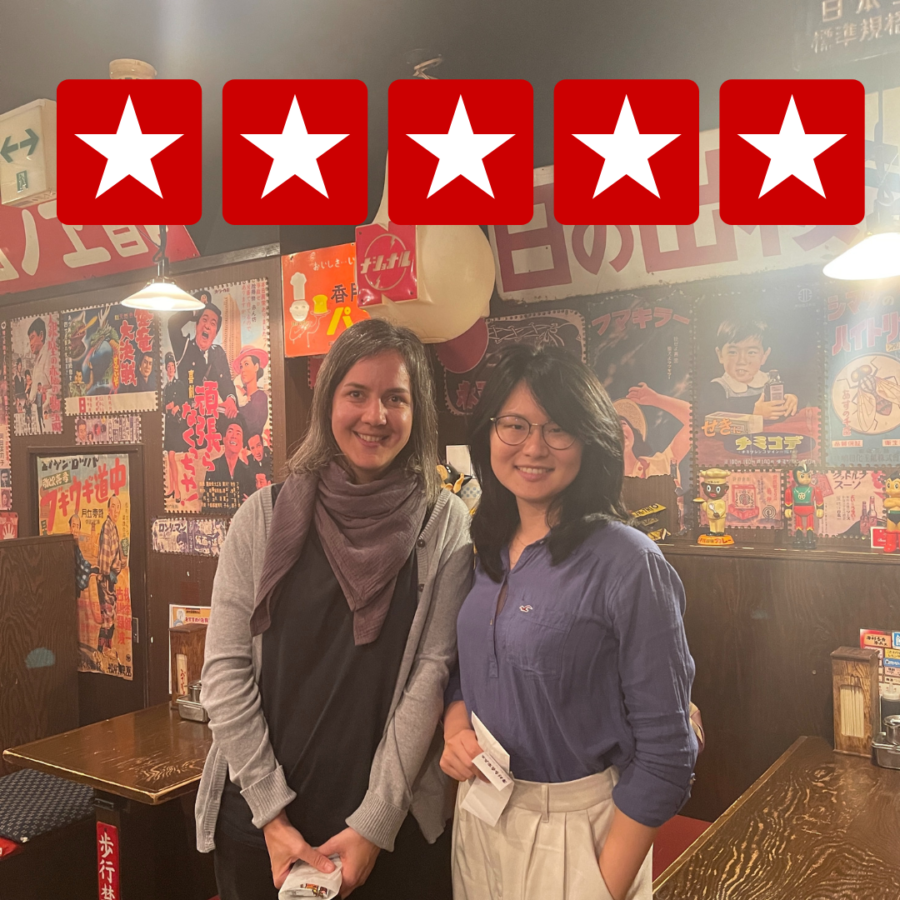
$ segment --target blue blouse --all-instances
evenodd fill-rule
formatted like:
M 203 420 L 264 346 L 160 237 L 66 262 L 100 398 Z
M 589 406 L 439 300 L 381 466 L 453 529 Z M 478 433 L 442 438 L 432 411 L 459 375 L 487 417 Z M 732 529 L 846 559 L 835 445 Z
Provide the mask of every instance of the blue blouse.
M 469 712 L 475 712 L 509 753 L 512 775 L 519 780 L 555 783 L 576 780 L 617 765 L 621 777 L 612 795 L 617 807 L 639 823 L 655 828 L 671 818 L 687 800 L 698 747 L 689 720 L 690 689 L 695 671 L 683 628 L 684 591 L 679 577 L 653 542 L 631 527 L 614 522 L 596 530 L 564 562 L 552 567 L 546 538 L 526 547 L 512 572 L 507 551 L 503 552 L 504 580 L 498 585 L 477 565 L 474 583 L 458 618 L 459 672 L 448 687 L 448 699 L 464 699 Z M 504 583 L 509 588 L 500 614 L 495 613 Z

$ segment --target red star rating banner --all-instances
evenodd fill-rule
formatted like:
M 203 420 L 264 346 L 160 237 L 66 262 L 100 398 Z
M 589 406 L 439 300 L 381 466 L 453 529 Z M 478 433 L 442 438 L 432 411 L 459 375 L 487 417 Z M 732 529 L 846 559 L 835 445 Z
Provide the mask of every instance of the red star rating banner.
M 64 80 L 58 87 L 57 98 L 58 158 L 58 215 L 61 223 L 99 225 L 111 222 L 163 222 L 175 224 L 194 224 L 202 213 L 201 87 L 192 80 Z
M 232 80 L 223 89 L 223 216 L 230 224 L 357 224 L 367 216 L 367 88 L 360 80 Z
M 601 222 L 628 222 L 634 224 L 691 224 L 699 215 L 699 98 L 697 84 L 688 80 L 568 80 L 557 83 L 554 95 L 554 155 L 555 165 L 554 204 L 556 219 L 563 224 L 590 225 Z
M 403 80 L 392 83 L 389 90 L 388 127 L 388 208 L 391 221 L 402 224 L 528 223 L 532 213 L 531 189 L 533 157 L 533 90 L 525 80 Z
M 828 80 L 733 80 L 725 82 L 720 89 L 721 217 L 728 224 L 778 225 L 800 222 L 812 225 L 854 225 L 865 215 L 865 95 L 863 85 L 855 80 Z

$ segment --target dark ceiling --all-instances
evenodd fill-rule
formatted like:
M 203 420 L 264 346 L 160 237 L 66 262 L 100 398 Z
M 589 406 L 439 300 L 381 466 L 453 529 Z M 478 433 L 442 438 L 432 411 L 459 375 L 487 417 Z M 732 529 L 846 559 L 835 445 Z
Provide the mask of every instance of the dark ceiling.
M 231 78 L 360 78 L 367 83 L 370 101 L 370 216 L 380 200 L 385 157 L 387 88 L 391 81 L 412 75 L 407 56 L 415 48 L 434 48 L 446 60 L 434 73 L 441 78 L 523 77 L 533 83 L 535 99 L 535 166 L 552 162 L 552 93 L 555 82 L 565 78 L 691 78 L 700 85 L 701 129 L 716 127 L 718 87 L 727 78 L 795 78 L 791 65 L 794 17 L 792 0 L 255 0 L 0 0 L 0 113 L 38 98 L 55 99 L 58 82 L 67 78 L 106 78 L 110 58 L 133 57 L 153 63 L 161 77 L 197 79 L 204 91 L 204 217 L 190 230 L 203 255 L 281 240 L 284 253 L 352 238 L 352 229 L 233 227 L 221 218 L 219 145 L 221 88 Z M 853 72 L 827 72 L 827 76 L 869 78 L 875 70 L 861 63 Z M 900 55 L 893 55 L 891 67 L 896 72 Z

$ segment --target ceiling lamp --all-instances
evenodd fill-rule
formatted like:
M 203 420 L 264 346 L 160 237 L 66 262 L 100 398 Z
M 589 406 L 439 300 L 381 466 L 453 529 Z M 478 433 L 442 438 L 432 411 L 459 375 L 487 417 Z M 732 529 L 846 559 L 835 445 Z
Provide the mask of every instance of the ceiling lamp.
M 167 226 L 161 224 L 159 248 L 153 259 L 158 263 L 158 275 L 140 290 L 122 301 L 122 306 L 154 312 L 165 312 L 202 309 L 205 304 L 180 288 L 168 275 L 169 260 L 166 254 Z
M 875 164 L 874 172 L 877 179 L 877 189 L 872 212 L 866 219 L 868 231 L 866 236 L 823 267 L 823 274 L 827 277 L 842 280 L 879 280 L 900 277 L 900 199 L 895 200 L 893 192 L 885 186 L 890 170 L 897 160 L 896 153 L 888 159 L 888 149 L 883 142 L 883 91 L 878 91 L 878 118 L 874 130 Z

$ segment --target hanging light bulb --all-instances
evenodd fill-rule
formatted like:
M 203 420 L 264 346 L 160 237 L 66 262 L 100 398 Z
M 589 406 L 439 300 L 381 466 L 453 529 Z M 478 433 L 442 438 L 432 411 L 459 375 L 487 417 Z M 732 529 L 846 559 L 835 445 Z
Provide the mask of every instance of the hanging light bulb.
M 166 256 L 167 226 L 161 224 L 159 248 L 153 259 L 158 263 L 158 275 L 139 291 L 126 298 L 121 304 L 127 307 L 155 312 L 165 312 L 202 309 L 205 304 L 180 288 L 168 275 L 168 257 Z

